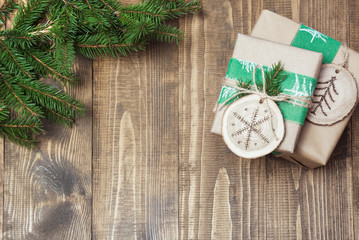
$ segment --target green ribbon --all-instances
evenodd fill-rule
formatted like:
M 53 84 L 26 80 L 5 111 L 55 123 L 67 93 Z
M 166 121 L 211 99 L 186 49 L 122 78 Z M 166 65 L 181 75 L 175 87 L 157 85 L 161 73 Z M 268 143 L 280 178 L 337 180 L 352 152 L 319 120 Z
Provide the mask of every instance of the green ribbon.
M 324 64 L 331 63 L 335 57 L 341 45 L 340 42 L 331 38 L 326 35 L 304 25 L 301 26 L 296 35 L 291 45 L 296 47 L 313 51 L 323 53 L 323 59 L 322 63 Z
M 312 96 L 316 83 L 317 79 L 307 76 L 302 75 L 287 71 L 283 71 L 287 76 L 285 80 L 281 84 L 281 88 L 283 92 L 289 95 L 298 96 Z M 256 63 L 251 62 L 239 59 L 231 58 L 229 64 L 228 70 L 227 71 L 226 78 L 245 82 L 253 84 L 252 80 L 253 70 L 255 69 Z M 298 124 L 303 125 L 308 109 L 304 107 L 285 102 L 277 102 L 282 114 L 285 121 L 289 121 Z M 237 92 L 237 90 L 228 86 L 223 85 L 218 102 L 223 104 L 230 98 L 234 96 Z M 256 75 L 256 80 L 262 82 L 261 77 L 261 71 L 257 68 Z M 267 66 L 262 66 L 265 71 L 271 70 L 271 68 Z M 229 104 L 239 98 L 234 98 L 233 101 L 228 102 L 225 104 Z

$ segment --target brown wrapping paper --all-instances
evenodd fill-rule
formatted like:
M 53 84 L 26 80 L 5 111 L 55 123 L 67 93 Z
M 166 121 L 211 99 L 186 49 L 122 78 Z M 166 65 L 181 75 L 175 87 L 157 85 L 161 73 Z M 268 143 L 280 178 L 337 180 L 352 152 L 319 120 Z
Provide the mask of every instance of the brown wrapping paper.
M 281 156 L 289 160 L 297 162 L 309 168 L 314 168 L 325 165 L 329 159 L 352 114 L 351 113 L 341 121 L 330 126 L 319 126 L 306 121 L 302 129 L 301 135 L 295 150 L 295 153 Z M 251 34 L 253 36 L 283 44 L 290 45 L 295 37 L 300 27 L 300 24 L 267 10 L 264 10 L 258 20 Z M 359 67 L 359 53 L 356 52 L 348 48 L 349 56 L 347 67 L 348 71 L 354 76 L 358 85 Z M 345 47 L 341 46 L 332 63 L 337 64 L 341 64 L 343 61 L 343 53 L 346 49 Z
M 272 42 L 240 34 L 239 33 L 232 57 L 254 62 L 261 65 L 270 66 L 274 63 L 281 61 L 287 71 L 315 78 L 318 76 L 322 60 L 322 54 L 306 50 Z M 298 124 L 285 121 L 286 132 L 282 142 L 278 148 L 278 151 L 289 153 L 293 153 L 302 126 Z M 215 117 L 211 131 L 212 133 L 221 134 L 221 127 L 223 114 L 226 108 L 219 105 L 215 110 Z

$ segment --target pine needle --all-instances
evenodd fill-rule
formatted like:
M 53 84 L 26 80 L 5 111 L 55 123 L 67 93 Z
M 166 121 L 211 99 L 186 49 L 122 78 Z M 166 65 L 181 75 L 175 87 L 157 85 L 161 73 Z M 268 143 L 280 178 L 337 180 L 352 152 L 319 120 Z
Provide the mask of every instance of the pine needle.
M 170 0 L 146 0 L 139 4 L 125 6 L 116 0 L 28 0 L 17 5 L 15 0 L 7 0 L 0 8 L 0 28 L 15 10 L 17 10 L 12 29 L 0 30 L 0 134 L 8 140 L 33 150 L 36 146 L 36 136 L 43 131 L 42 123 L 45 118 L 62 126 L 71 127 L 77 117 L 83 115 L 85 110 L 82 103 L 56 87 L 43 83 L 39 79 L 49 77 L 59 81 L 64 85 L 75 83 L 77 79 L 72 69 L 76 54 L 91 58 L 98 56 L 111 56 L 116 57 L 145 49 L 146 45 L 154 39 L 163 42 L 178 42 L 183 39 L 183 34 L 178 28 L 166 24 L 166 20 L 176 18 L 188 13 L 194 13 L 200 10 L 200 6 L 197 0 L 188 3 L 183 0 L 174 1 Z

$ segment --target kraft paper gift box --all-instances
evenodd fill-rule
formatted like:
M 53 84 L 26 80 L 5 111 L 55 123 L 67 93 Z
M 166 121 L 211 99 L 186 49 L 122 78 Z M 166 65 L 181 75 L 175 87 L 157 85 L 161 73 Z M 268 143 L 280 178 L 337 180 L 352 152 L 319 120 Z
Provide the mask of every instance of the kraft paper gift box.
M 323 64 L 328 64 L 330 63 L 339 65 L 343 64 L 345 53 L 348 54 L 346 68 L 354 78 L 357 83 L 359 74 L 359 53 L 349 48 L 337 41 L 315 30 L 293 21 L 270 11 L 264 10 L 261 14 L 251 33 L 252 36 L 268 40 L 287 45 L 290 45 L 323 53 Z M 300 138 L 296 147 L 294 154 L 280 155 L 288 160 L 295 161 L 309 168 L 314 168 L 325 165 L 328 161 L 344 130 L 351 116 L 353 111 L 348 114 L 342 120 L 331 125 L 325 126 L 317 125 L 310 122 L 306 121 L 302 129 Z
M 235 79 L 241 74 L 247 74 L 252 81 L 252 75 L 254 67 L 258 65 L 269 67 L 279 61 L 283 64 L 286 71 L 291 73 L 292 78 L 286 78 L 286 88 L 284 92 L 291 95 L 293 91 L 299 91 L 303 96 L 312 95 L 316 83 L 322 60 L 322 54 L 306 50 L 272 42 L 240 34 L 238 36 L 232 57 L 230 60 L 226 78 Z M 277 151 L 292 153 L 295 146 L 307 112 L 307 108 L 299 107 L 289 103 L 279 103 L 285 122 L 285 135 L 283 140 L 279 146 Z M 230 87 L 222 86 L 218 103 L 215 109 L 215 116 L 211 131 L 212 133 L 221 134 L 221 129 L 222 119 L 226 106 L 224 106 L 225 100 L 234 94 Z M 284 113 L 282 106 L 287 107 L 287 109 Z M 291 106 L 285 106 L 286 104 Z

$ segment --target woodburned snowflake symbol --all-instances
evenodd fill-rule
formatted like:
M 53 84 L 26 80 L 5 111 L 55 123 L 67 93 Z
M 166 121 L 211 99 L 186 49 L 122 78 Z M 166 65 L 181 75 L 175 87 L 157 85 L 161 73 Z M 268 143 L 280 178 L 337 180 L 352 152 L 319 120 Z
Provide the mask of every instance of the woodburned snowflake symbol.
M 258 116 L 259 108 L 258 106 L 253 112 L 252 116 L 251 117 L 251 122 L 249 122 L 241 115 L 237 112 L 233 112 L 234 117 L 238 119 L 241 123 L 245 125 L 245 126 L 237 130 L 231 134 L 232 138 L 242 134 L 246 134 L 245 143 L 245 148 L 247 151 L 252 140 L 253 134 L 254 134 L 260 137 L 264 142 L 269 143 L 269 139 L 263 134 L 260 128 L 260 126 L 264 123 L 269 120 L 269 116 L 266 116 L 258 120 L 257 121 Z M 237 143 L 240 144 L 240 142 Z

